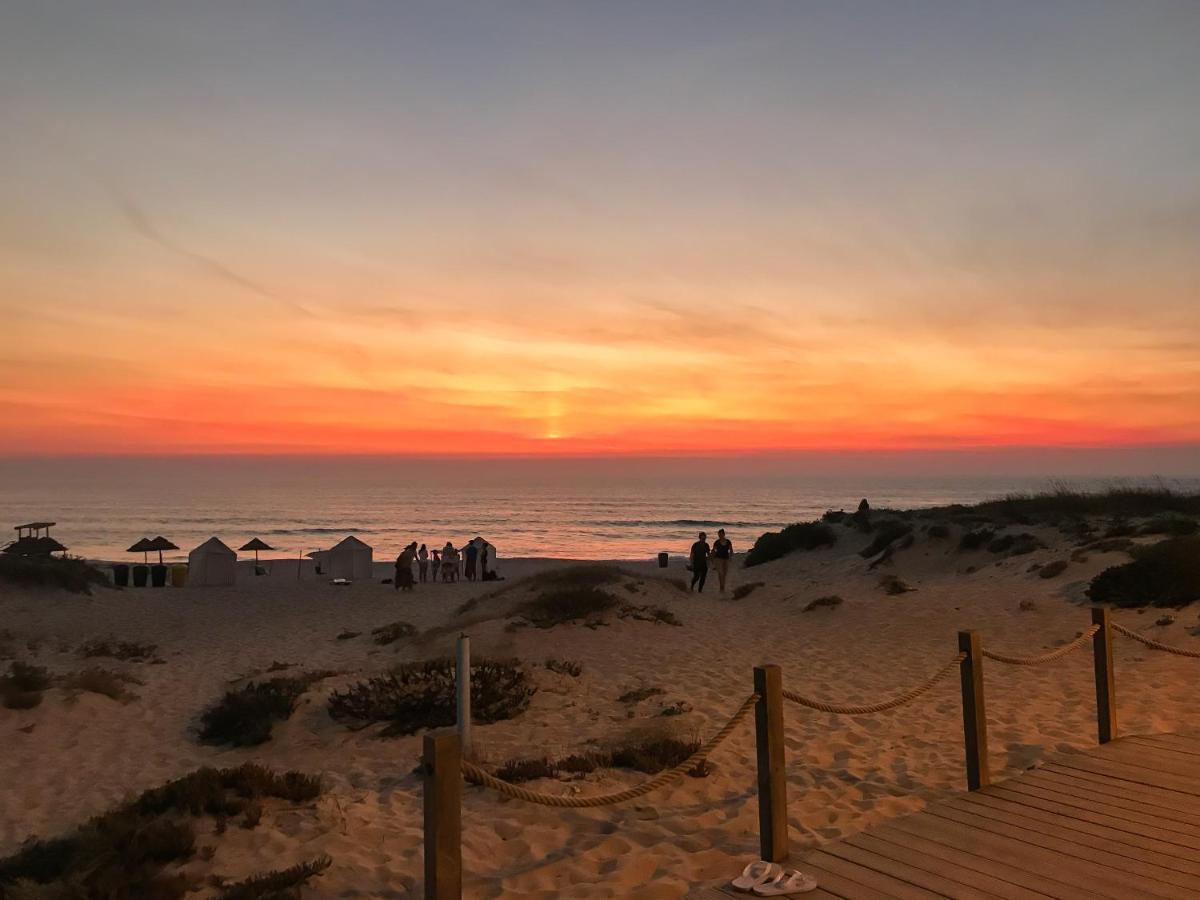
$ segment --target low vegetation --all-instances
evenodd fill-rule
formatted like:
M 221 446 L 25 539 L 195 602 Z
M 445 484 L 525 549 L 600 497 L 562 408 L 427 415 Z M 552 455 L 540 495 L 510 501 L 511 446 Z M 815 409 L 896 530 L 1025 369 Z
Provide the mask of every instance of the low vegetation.
M 1026 533 L 1018 534 L 1005 534 L 989 542 L 987 548 L 989 552 L 997 554 L 1003 553 L 1010 556 L 1025 555 L 1044 548 L 1044 544 L 1032 534 Z
M 1194 519 L 1176 515 L 1162 515 L 1152 519 L 1139 529 L 1139 534 L 1146 535 L 1188 536 L 1196 534 L 1200 527 L 1200 522 Z
M 966 532 L 961 537 L 958 546 L 959 551 L 971 551 L 978 550 L 990 544 L 993 540 L 995 536 L 995 531 L 991 529 L 984 528 Z
M 72 557 L 59 558 L 55 557 L 37 558 L 23 557 L 10 554 L 0 554 L 0 581 L 17 586 L 59 588 L 72 593 L 91 594 L 92 586 L 108 586 L 108 580 L 103 572 L 81 559 Z
M 388 674 L 361 681 L 329 697 L 328 706 L 329 716 L 338 721 L 362 726 L 382 722 L 388 723 L 382 734 L 389 736 L 411 734 L 420 730 L 452 725 L 456 719 L 455 666 L 449 658 L 395 666 Z M 517 660 L 493 660 L 479 659 L 472 664 L 471 697 L 473 721 L 484 724 L 510 719 L 524 711 L 536 690 Z
M 736 601 L 746 598 L 759 588 L 765 586 L 765 582 L 758 581 L 741 584 L 737 586 L 732 592 L 732 599 Z
M 843 604 L 844 599 L 837 595 L 830 595 L 817 598 L 811 601 L 803 608 L 802 612 L 811 612 L 823 608 L 835 608 Z
M 618 614 L 619 618 L 681 627 L 683 623 L 669 610 L 660 607 L 623 605 Z
M 28 842 L 14 855 L 0 860 L 0 897 L 111 900 L 150 898 L 154 900 L 180 900 L 196 887 L 185 876 L 165 874 L 166 865 L 184 863 L 196 854 L 196 830 L 191 818 L 204 815 L 217 817 L 219 821 L 243 813 L 249 805 L 273 797 L 299 804 L 315 799 L 321 790 L 318 778 L 291 771 L 282 776 L 250 763 L 233 769 L 204 768 L 163 785 L 94 818 L 64 837 Z
M 540 629 L 546 629 L 565 624 L 594 622 L 610 611 L 619 606 L 617 599 L 605 591 L 593 586 L 564 586 L 549 589 L 534 598 L 519 605 L 512 610 L 511 614 L 527 624 Z
M 1079 491 L 1066 486 L 1059 486 L 1049 491 L 1030 494 L 1013 494 L 1001 499 L 983 502 L 968 509 L 993 518 L 1006 518 L 1015 522 L 1044 522 L 1055 524 L 1064 519 L 1092 516 L 1115 517 L 1125 519 L 1150 517 L 1170 513 L 1193 516 L 1200 515 L 1200 494 L 1182 494 L 1165 486 L 1151 487 L 1132 487 L 1116 486 L 1104 491 L 1092 492 Z
M 402 621 L 397 621 L 372 630 L 371 633 L 374 643 L 378 645 L 388 645 L 403 639 L 407 639 L 416 635 L 417 629 L 412 624 Z
M 314 682 L 328 676 L 328 672 L 317 672 L 295 677 L 279 677 L 260 682 L 251 682 L 226 694 L 202 713 L 199 738 L 202 743 L 238 746 L 256 746 L 270 740 L 275 723 L 289 719 L 299 699 Z
M 912 525 L 894 520 L 888 520 L 879 523 L 875 530 L 872 542 L 858 552 L 862 558 L 869 558 L 878 554 L 889 548 L 894 542 L 912 533 Z
M 571 755 L 559 760 L 552 760 L 546 757 L 509 761 L 494 772 L 497 778 L 513 783 L 517 783 L 542 778 L 585 775 L 600 769 L 626 769 L 648 774 L 655 774 L 680 765 L 700 749 L 701 742 L 693 740 L 683 740 L 673 737 L 656 736 L 637 740 L 610 750 Z M 687 773 L 693 777 L 705 777 L 708 773 L 707 767 L 700 766 Z
M 950 537 L 950 526 L 943 524 L 933 524 L 927 527 L 927 533 L 930 538 L 943 539 Z
M 42 703 L 43 692 L 51 686 L 52 680 L 46 668 L 14 660 L 10 665 L 8 673 L 0 678 L 0 704 L 9 709 L 22 710 L 34 708 Z
M 1068 567 L 1070 563 L 1066 560 L 1059 559 L 1046 564 L 1037 569 L 1038 576 L 1043 579 L 1050 579 L 1062 574 Z
M 1175 537 L 1151 545 L 1132 548 L 1133 562 L 1105 569 L 1093 579 L 1088 589 L 1088 597 L 1094 602 L 1112 604 L 1119 607 L 1179 607 L 1200 599 L 1200 537 Z
M 889 595 L 898 595 L 916 590 L 897 576 L 889 574 L 881 577 L 878 585 Z
M 129 703 L 137 698 L 129 689 L 129 685 L 140 685 L 144 683 L 133 676 L 96 667 L 91 667 L 82 671 L 62 677 L 60 684 L 66 690 L 98 694 L 121 703 Z
M 666 694 L 662 688 L 652 686 L 633 689 L 626 692 L 617 698 L 618 702 L 625 704 L 636 704 L 652 697 Z
M 808 522 L 789 525 L 779 532 L 768 532 L 761 535 L 746 556 L 744 566 L 751 567 L 779 558 L 798 550 L 812 550 L 835 545 L 837 540 L 837 535 L 829 525 L 821 522 Z
M 120 641 L 110 637 L 90 640 L 81 645 L 76 652 L 78 656 L 85 658 L 112 658 L 120 661 L 149 662 L 154 660 L 157 649 L 156 644 Z
M 583 669 L 582 664 L 568 660 L 560 660 L 552 658 L 545 661 L 544 666 L 547 670 L 559 674 L 577 678 L 581 676 Z
M 219 900 L 298 900 L 302 896 L 300 890 L 311 878 L 321 875 L 332 863 L 331 858 L 325 854 L 313 860 L 301 863 L 285 869 L 256 875 L 223 888 L 219 896 Z

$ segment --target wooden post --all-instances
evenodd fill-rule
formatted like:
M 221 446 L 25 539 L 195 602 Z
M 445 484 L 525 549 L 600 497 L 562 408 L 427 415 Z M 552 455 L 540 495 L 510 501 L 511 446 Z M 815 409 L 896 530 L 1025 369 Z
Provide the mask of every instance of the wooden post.
M 967 655 L 961 665 L 962 704 L 968 789 L 974 791 L 990 784 L 987 735 L 987 726 L 984 694 L 981 641 L 977 631 L 963 631 L 958 634 L 958 649 Z
M 761 858 L 769 862 L 785 862 L 788 856 L 788 831 L 784 737 L 782 706 L 782 675 L 779 665 L 766 665 L 754 668 L 754 692 L 760 696 L 755 708 L 758 800 L 759 810 Z
M 1110 610 L 1101 608 L 1092 608 L 1092 622 L 1099 627 L 1093 638 L 1095 683 L 1096 689 L 1098 734 L 1099 743 L 1104 744 L 1114 739 L 1117 735 L 1117 721 Z
M 457 641 L 456 656 L 457 720 L 457 729 L 462 743 L 462 752 L 467 758 L 471 758 L 471 682 L 470 641 L 467 635 L 461 633 Z
M 426 900 L 460 900 L 462 892 L 461 847 L 461 797 L 462 793 L 461 750 L 459 735 L 451 730 L 425 734 L 423 743 L 424 865 Z

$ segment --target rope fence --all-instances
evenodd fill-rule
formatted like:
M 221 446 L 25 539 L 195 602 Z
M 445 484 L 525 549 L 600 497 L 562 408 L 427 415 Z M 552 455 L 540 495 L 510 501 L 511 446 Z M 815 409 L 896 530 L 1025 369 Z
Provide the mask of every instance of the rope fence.
M 807 708 L 834 714 L 851 715 L 863 715 L 891 710 L 910 703 L 926 693 L 944 678 L 962 664 L 966 657 L 966 653 L 959 653 L 948 661 L 945 665 L 922 683 L 911 689 L 888 699 L 873 704 L 859 705 L 847 705 L 815 700 L 785 689 L 782 693 L 784 698 Z
M 1126 637 L 1141 643 L 1152 649 L 1184 657 L 1200 658 L 1200 651 L 1190 650 L 1167 645 L 1146 637 L 1114 622 L 1111 628 Z
M 1071 641 L 1049 652 L 1030 656 L 1011 655 L 985 649 L 978 631 L 958 632 L 958 652 L 918 685 L 889 698 L 866 704 L 841 704 L 812 698 L 783 687 L 781 668 L 772 664 L 754 668 L 754 688 L 719 731 L 684 761 L 624 790 L 593 796 L 564 796 L 533 791 L 496 777 L 464 756 L 463 734 L 453 731 L 425 733 L 423 767 L 424 774 L 425 896 L 428 900 L 449 900 L 461 897 L 461 807 L 464 779 L 512 799 L 560 809 L 603 808 L 632 801 L 673 783 L 700 766 L 754 711 L 757 766 L 757 788 L 761 858 L 771 862 L 785 862 L 788 852 L 785 739 L 782 703 L 785 699 L 806 708 L 837 715 L 867 715 L 897 709 L 921 698 L 957 669 L 960 674 L 967 788 L 973 791 L 989 785 L 987 724 L 982 661 L 986 659 L 1010 666 L 1038 666 L 1056 661 L 1093 644 L 1098 738 L 1102 745 L 1118 736 L 1112 637 L 1114 631 L 1151 649 L 1183 657 L 1200 658 L 1200 651 L 1175 647 L 1153 640 L 1112 621 L 1109 609 L 1092 609 L 1092 625 Z M 469 664 L 459 664 L 459 679 L 465 678 L 469 697 Z
M 1018 666 L 1037 666 L 1058 660 L 1081 648 L 1092 639 L 1101 627 L 1094 624 L 1086 631 L 1082 633 L 1074 640 L 1052 651 L 1040 655 L 1023 657 L 1007 655 L 984 649 L 982 654 L 985 658 L 1009 665 Z
M 610 806 L 636 799 L 675 781 L 707 760 L 708 756 L 727 738 L 733 733 L 761 698 L 758 694 L 751 694 L 715 736 L 684 761 L 626 790 L 603 795 L 583 797 L 573 797 L 535 792 L 495 777 L 482 768 L 466 760 L 461 761 L 462 773 L 471 781 L 494 790 L 507 797 L 545 806 L 561 808 L 593 808 Z

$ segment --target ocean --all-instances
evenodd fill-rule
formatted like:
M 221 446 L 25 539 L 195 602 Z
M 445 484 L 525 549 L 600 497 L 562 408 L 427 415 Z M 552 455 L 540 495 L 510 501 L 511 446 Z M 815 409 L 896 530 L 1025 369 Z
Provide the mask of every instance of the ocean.
M 330 546 L 351 533 L 371 544 L 380 558 L 391 557 L 412 539 L 435 547 L 484 535 L 503 556 L 596 559 L 646 559 L 660 551 L 684 554 L 698 531 L 724 527 L 738 549 L 746 549 L 761 532 L 817 517 L 827 509 L 853 509 L 864 496 L 875 507 L 914 508 L 980 500 L 1048 488 L 1059 479 L 1053 476 L 956 474 L 878 475 L 862 472 L 824 475 L 806 471 L 800 463 L 763 464 L 754 459 L 542 460 L 191 457 L 167 459 L 91 458 L 0 460 L 0 526 L 54 520 L 53 535 L 76 555 L 105 560 L 131 560 L 126 548 L 144 536 L 165 535 L 182 549 L 168 557 L 184 560 L 187 551 L 215 534 L 235 549 L 256 536 L 276 549 L 264 557 L 295 557 Z M 1072 487 L 1097 488 L 1113 483 L 1111 478 L 1068 479 Z M 1168 479 L 1169 486 L 1200 491 L 1200 479 Z

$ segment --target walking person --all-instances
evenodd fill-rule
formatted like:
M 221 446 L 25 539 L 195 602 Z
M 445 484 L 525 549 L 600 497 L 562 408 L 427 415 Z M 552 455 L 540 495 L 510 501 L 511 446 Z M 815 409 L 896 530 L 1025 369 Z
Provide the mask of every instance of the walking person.
M 429 561 L 429 553 L 426 544 L 421 544 L 417 554 L 418 562 L 418 576 L 421 583 L 427 582 L 427 576 Z
M 404 590 L 409 591 L 413 590 L 414 584 L 412 566 L 416 553 L 417 544 L 413 541 L 410 545 L 406 546 L 395 562 L 395 575 L 393 580 L 394 590 Z
M 703 592 L 708 570 L 708 560 L 711 551 L 706 539 L 706 532 L 700 532 L 697 541 L 691 546 L 690 557 L 690 562 L 693 574 L 689 591 Z
M 722 594 L 726 591 L 726 581 L 730 562 L 733 552 L 732 543 L 726 536 L 724 528 L 718 530 L 718 537 L 712 546 L 712 558 L 719 582 L 719 589 Z
M 465 579 L 472 582 L 476 580 L 476 565 L 479 549 L 476 543 L 473 541 L 467 543 L 464 548 L 465 566 Z

